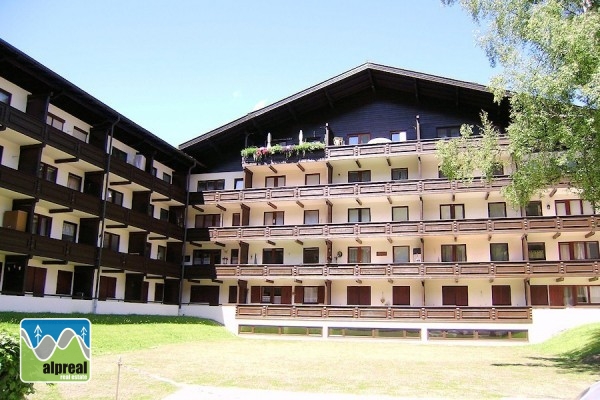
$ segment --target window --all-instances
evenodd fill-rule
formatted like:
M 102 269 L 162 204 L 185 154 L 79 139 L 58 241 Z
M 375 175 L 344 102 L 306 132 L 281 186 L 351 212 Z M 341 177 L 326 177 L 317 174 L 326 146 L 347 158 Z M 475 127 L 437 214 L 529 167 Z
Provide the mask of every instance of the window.
M 11 97 L 11 93 L 8 92 L 2 89 L 0 89 L 0 103 L 4 103 L 10 105 Z
M 314 247 L 312 248 L 304 248 L 303 251 L 303 263 L 306 264 L 315 264 L 319 263 L 319 249 L 318 247 Z
M 162 283 L 155 283 L 155 288 L 154 301 L 157 302 L 162 302 L 163 300 L 164 288 L 164 284 Z
M 111 153 L 114 157 L 122 161 L 127 162 L 127 153 L 119 148 L 113 147 Z
M 62 233 L 62 240 L 74 243 L 76 242 L 77 225 L 73 223 L 65 221 L 63 222 Z
M 396 181 L 397 180 L 407 180 L 408 178 L 408 169 L 406 168 L 393 168 L 391 171 L 391 179 Z
M 63 130 L 65 121 L 62 119 L 50 113 L 47 113 L 46 123 L 51 126 L 62 131 Z
M 512 304 L 511 297 L 511 289 L 510 285 L 492 285 L 492 306 L 509 306 Z
M 69 271 L 59 270 L 57 274 L 57 279 L 56 294 L 63 295 L 71 295 L 71 291 L 72 283 L 73 273 Z
M 42 215 L 38 214 L 34 214 L 33 219 L 32 229 L 32 233 L 42 236 L 50 237 L 51 231 L 52 218 Z
M 119 251 L 119 244 L 120 236 L 116 234 L 105 232 L 104 235 L 104 239 L 103 248 L 106 248 L 114 251 L 117 252 Z
M 394 142 L 402 142 L 407 140 L 407 135 L 406 131 L 399 131 L 397 132 L 391 132 L 390 137 L 391 141 Z
M 123 193 L 116 191 L 112 189 L 108 189 L 107 194 L 107 202 L 108 202 L 122 206 L 123 202 Z
M 304 286 L 303 289 L 303 296 L 302 300 L 303 304 L 317 304 L 319 303 L 318 298 L 319 287 L 315 286 Z
M 393 249 L 393 262 L 396 263 L 405 263 L 410 262 L 410 247 L 408 246 L 394 246 Z
M 160 212 L 160 214 L 159 219 L 163 221 L 168 221 L 169 219 L 169 210 L 167 209 L 162 209 L 161 207 Z
M 442 245 L 441 248 L 442 258 L 442 262 L 467 262 L 466 251 L 466 244 L 460 244 L 458 245 Z
M 51 165 L 41 162 L 39 166 L 38 173 L 38 178 L 41 178 L 51 182 L 56 182 L 57 176 L 57 168 Z
M 155 177 L 157 177 L 157 168 L 155 167 L 151 167 L 151 175 Z
M 392 291 L 393 296 L 392 297 L 392 301 L 393 305 L 410 305 L 410 286 L 393 286 Z
M 409 210 L 408 206 L 395 206 L 397 207 L 392 207 L 392 221 L 408 221 L 409 219 Z
M 231 252 L 231 256 L 230 263 L 233 264 L 238 264 L 239 262 L 239 249 L 232 249 Z
M 317 210 L 305 210 L 304 213 L 304 224 L 318 224 L 319 222 L 319 211 Z
M 147 212 L 150 217 L 154 217 L 154 206 L 153 204 L 149 204 L 148 207 Z
M 241 226 L 241 214 L 239 213 L 233 213 L 232 216 L 232 226 Z
M 291 287 L 266 286 L 262 286 L 260 293 L 260 303 L 279 304 L 291 304 Z
M 190 288 L 190 303 L 206 303 L 210 305 L 219 305 L 219 286 L 199 285 L 192 285 Z
M 204 214 L 202 215 L 197 215 L 195 218 L 195 228 L 199 228 L 218 227 L 221 225 L 220 222 L 220 218 L 221 218 L 220 214 Z
M 370 208 L 354 208 L 352 209 L 348 209 L 348 222 L 369 222 L 371 221 L 370 214 Z
M 284 212 L 282 211 L 276 211 L 274 212 L 265 212 L 264 215 L 264 225 L 269 226 L 280 225 L 284 225 Z
M 468 306 L 468 286 L 442 286 L 442 305 L 464 306 Z
M 558 200 L 555 202 L 556 212 L 556 216 L 577 215 L 583 215 L 583 205 L 581 200 L 577 199 L 578 200 Z
M 163 172 L 162 176 L 162 180 L 170 184 L 172 179 L 171 175 L 165 172 Z
M 540 201 L 533 201 L 529 202 L 525 209 L 526 213 L 526 216 L 542 216 L 542 205 Z
M 81 129 L 77 127 L 74 127 L 73 130 L 73 136 L 78 139 L 84 142 L 87 142 L 87 139 L 88 133 Z
M 166 261 L 166 254 L 167 248 L 164 246 L 158 245 L 157 248 L 157 260 Z
M 528 259 L 532 261 L 537 260 L 546 260 L 545 247 L 545 243 L 541 242 L 539 243 L 528 243 Z
M 263 249 L 263 263 L 266 264 L 283 264 L 284 260 L 284 255 L 283 248 L 273 248 L 269 249 Z
M 348 263 L 371 263 L 371 250 L 370 246 L 361 246 L 359 247 L 348 247 Z
M 370 134 L 368 133 L 361 133 L 357 134 L 350 134 L 347 136 L 348 140 L 348 144 L 350 145 L 367 144 L 370 139 Z
M 244 189 L 244 179 L 242 178 L 238 178 L 234 179 L 234 189 L 236 190 L 240 190 Z
M 116 298 L 116 283 L 117 279 L 115 277 L 101 276 L 100 281 L 98 297 L 99 300 L 105 300 L 108 298 Z
M 370 182 L 371 180 L 371 172 L 370 170 L 367 170 L 363 171 L 349 171 L 348 174 L 348 181 L 349 183 L 358 182 Z
M 193 265 L 210 265 L 221 264 L 221 250 L 193 250 Z
M 32 292 L 34 296 L 43 296 L 45 291 L 46 273 L 47 272 L 46 268 L 27 266 L 26 270 L 24 292 Z
M 453 219 L 453 220 L 458 219 L 464 219 L 464 204 L 450 204 L 448 205 L 440 205 L 440 219 L 444 220 Z
M 455 137 L 459 137 L 460 135 L 460 126 L 451 126 L 449 127 L 440 127 L 436 129 L 436 135 L 438 138 Z
M 597 286 L 577 286 L 576 291 L 577 303 L 588 304 L 600 304 L 600 286 L 596 285 Z
M 490 260 L 493 261 L 509 261 L 508 244 L 506 243 L 491 243 L 490 246 Z
M 586 242 L 580 241 L 578 242 L 563 242 L 559 243 L 560 260 L 578 260 L 599 259 L 598 241 L 590 241 Z
M 281 187 L 285 186 L 285 176 L 270 176 L 265 178 L 265 187 Z
M 371 305 L 371 286 L 347 286 L 347 305 Z
M 71 173 L 68 174 L 67 187 L 69 188 L 77 191 L 81 191 L 82 182 L 82 178 L 79 176 L 78 176 Z
M 305 185 L 319 185 L 320 183 L 320 174 L 306 174 L 305 177 Z
M 210 180 L 198 181 L 198 184 L 197 191 L 205 191 L 224 190 L 225 181 L 222 179 L 218 180 Z M 242 189 L 243 189 L 243 179 L 240 179 L 242 184 L 242 187 L 238 189 Z M 237 178 L 236 181 L 238 181 Z
M 503 176 L 504 174 L 504 168 L 503 164 L 499 163 L 495 163 L 493 166 L 492 171 L 492 176 Z
M 506 203 L 504 202 L 496 202 L 492 203 L 488 203 L 488 212 L 489 218 L 502 218 L 506 217 Z

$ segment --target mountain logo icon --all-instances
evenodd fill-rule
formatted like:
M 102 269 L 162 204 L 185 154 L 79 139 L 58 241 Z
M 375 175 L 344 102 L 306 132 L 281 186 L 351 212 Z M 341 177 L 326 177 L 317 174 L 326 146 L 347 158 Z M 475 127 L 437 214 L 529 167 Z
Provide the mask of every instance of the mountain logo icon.
M 86 318 L 26 318 L 20 322 L 20 374 L 22 382 L 88 382 L 91 377 L 91 322 Z

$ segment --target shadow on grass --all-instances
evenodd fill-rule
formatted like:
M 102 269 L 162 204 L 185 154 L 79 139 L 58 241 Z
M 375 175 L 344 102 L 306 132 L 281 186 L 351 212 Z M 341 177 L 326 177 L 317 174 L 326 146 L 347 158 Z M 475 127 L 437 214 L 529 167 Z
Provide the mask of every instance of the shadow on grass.
M 542 357 L 526 357 L 533 362 L 523 363 L 494 363 L 493 366 L 508 367 L 515 367 L 519 366 L 530 367 L 557 367 L 566 371 L 577 373 L 588 373 L 596 375 L 600 374 L 600 327 L 591 331 L 587 336 L 590 336 L 580 345 L 576 346 L 572 349 L 558 354 L 554 356 Z
M 141 324 L 188 324 L 210 326 L 222 326 L 214 321 L 200 318 L 184 316 L 162 316 L 140 315 L 110 315 L 88 314 L 75 313 L 71 314 L 45 313 L 28 313 L 0 312 L 0 323 L 19 324 L 23 318 L 88 318 L 92 324 L 106 325 Z

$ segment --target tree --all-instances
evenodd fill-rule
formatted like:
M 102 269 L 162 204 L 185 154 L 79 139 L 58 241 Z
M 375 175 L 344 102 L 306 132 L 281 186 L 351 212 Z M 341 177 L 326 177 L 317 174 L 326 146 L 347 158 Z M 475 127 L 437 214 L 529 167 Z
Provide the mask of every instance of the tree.
M 476 23 L 485 27 L 479 41 L 493 66 L 500 65 L 503 71 L 491 81 L 491 88 L 497 101 L 507 97 L 510 104 L 510 123 L 506 130 L 509 140 L 508 151 L 516 168 L 512 176 L 512 183 L 503 191 L 507 200 L 514 205 L 523 205 L 546 188 L 563 180 L 568 180 L 581 197 L 594 205 L 600 205 L 600 18 L 597 0 L 441 0 L 446 4 L 460 3 L 471 15 Z M 452 142 L 441 143 L 438 147 L 442 170 L 450 179 L 469 180 L 478 170 L 487 181 L 492 177 L 490 166 L 501 161 L 498 140 L 499 131 L 483 115 L 480 145 L 467 144 L 465 138 Z M 472 136 L 472 127 L 462 127 L 461 133 Z
M 0 394 L 2 399 L 9 400 L 19 400 L 24 398 L 29 394 L 34 394 L 33 383 L 25 383 L 20 380 L 20 357 L 19 338 L 5 332 L 0 332 Z

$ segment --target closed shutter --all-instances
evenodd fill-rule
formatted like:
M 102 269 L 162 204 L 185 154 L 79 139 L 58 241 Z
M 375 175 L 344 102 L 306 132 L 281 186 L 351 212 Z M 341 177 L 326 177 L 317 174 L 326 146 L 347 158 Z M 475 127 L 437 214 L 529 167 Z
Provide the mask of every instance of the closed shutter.
M 468 287 L 466 286 L 457 286 L 456 289 L 456 305 L 459 306 L 468 306 Z
M 292 286 L 282 286 L 281 291 L 282 295 L 281 304 L 291 304 L 292 302 Z
M 393 305 L 410 305 L 410 286 L 394 286 L 393 289 Z
M 295 288 L 294 303 L 299 304 L 303 303 L 304 301 L 304 287 L 302 286 L 296 286 Z
M 492 305 L 497 306 L 511 306 L 511 290 L 510 285 L 492 285 Z
M 148 301 L 149 282 L 145 281 L 142 282 L 142 286 L 141 301 L 145 303 Z
M 550 285 L 549 290 L 550 306 L 564 306 L 564 286 L 554 285 Z
M 456 305 L 455 302 L 456 297 L 455 292 L 455 287 L 451 286 L 443 286 L 442 289 L 442 305 Z
M 363 287 L 359 287 L 359 305 L 371 305 L 371 287 L 369 286 L 361 286 Z
M 547 285 L 530 285 L 531 301 L 531 306 L 545 306 L 549 305 L 548 298 L 548 289 Z
M 359 303 L 359 291 L 360 287 L 356 286 L 348 286 L 347 289 L 347 304 L 350 305 L 358 305 Z
M 71 286 L 73 275 L 73 273 L 69 271 L 65 271 L 59 270 L 57 276 L 57 281 L 56 294 L 71 295 Z
M 319 304 L 323 304 L 325 300 L 325 287 L 323 286 L 319 286 L 317 289 L 317 303 Z
M 259 286 L 252 286 L 251 289 L 251 297 L 250 302 L 253 303 L 261 303 L 261 287 Z
M 228 299 L 228 303 L 237 303 L 238 291 L 238 287 L 236 286 L 229 286 Z

